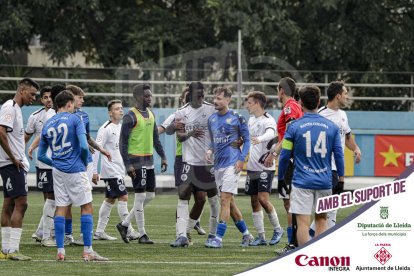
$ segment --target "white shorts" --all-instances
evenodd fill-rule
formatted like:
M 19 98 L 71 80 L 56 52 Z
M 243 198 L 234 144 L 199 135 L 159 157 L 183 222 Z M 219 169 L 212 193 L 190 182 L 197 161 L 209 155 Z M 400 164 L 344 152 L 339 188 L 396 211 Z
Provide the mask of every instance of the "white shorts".
M 290 208 L 289 212 L 293 214 L 310 215 L 315 212 L 316 205 L 319 198 L 328 196 L 332 194 L 332 189 L 321 190 L 305 189 L 299 188 L 292 185 L 292 188 L 290 196 Z
M 92 190 L 93 188 L 92 180 L 93 176 L 93 162 L 89 162 L 91 163 L 88 163 L 87 168 L 87 176 Z
M 236 195 L 238 192 L 238 183 L 240 175 L 240 173 L 236 174 L 234 166 L 230 166 L 232 167 L 222 168 L 214 171 L 215 179 L 217 188 L 219 192 L 225 192 L 230 193 Z
M 70 173 L 66 173 L 53 168 L 52 172 L 53 174 L 55 201 L 56 206 L 68 206 L 72 204 L 75 206 L 80 206 L 92 202 L 92 196 L 90 182 L 86 172 Z

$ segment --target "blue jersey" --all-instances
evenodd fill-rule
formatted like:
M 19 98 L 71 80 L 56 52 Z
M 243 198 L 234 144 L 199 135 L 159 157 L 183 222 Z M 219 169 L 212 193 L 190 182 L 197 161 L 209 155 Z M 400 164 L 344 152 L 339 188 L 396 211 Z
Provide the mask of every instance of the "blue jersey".
M 334 153 L 335 162 L 337 165 L 338 176 L 344 176 L 344 157 L 340 137 L 339 128 L 331 121 L 316 113 L 306 113 L 303 117 L 293 122 L 286 131 L 282 145 L 282 150 L 279 161 L 278 180 L 283 179 L 292 150 L 295 162 L 292 184 L 297 187 L 305 189 L 332 189 L 332 180 L 331 163 L 332 153 Z
M 41 148 L 49 146 L 52 151 L 52 162 L 53 167 L 66 173 L 86 172 L 86 165 L 81 157 L 81 143 L 79 140 L 78 136 L 86 134 L 85 128 L 79 117 L 71 113 L 63 112 L 55 115 L 46 122 L 43 128 L 41 138 Z
M 244 161 L 248 153 L 250 146 L 250 140 L 247 122 L 245 118 L 232 110 L 230 110 L 225 114 L 221 116 L 218 112 L 211 115 L 208 120 L 208 126 L 212 142 L 210 147 L 213 149 L 214 155 L 214 166 L 215 170 L 222 168 L 226 168 L 230 166 L 234 166 L 238 160 L 245 162 Z M 241 136 L 244 141 L 243 149 L 233 148 L 230 143 L 232 143 L 240 138 Z
M 90 123 L 88 114 L 84 111 L 80 109 L 75 109 L 75 110 L 74 114 L 78 116 L 79 116 L 85 127 L 86 133 L 88 137 L 90 134 Z M 92 155 L 89 151 L 88 156 L 88 163 L 94 162 L 93 161 Z

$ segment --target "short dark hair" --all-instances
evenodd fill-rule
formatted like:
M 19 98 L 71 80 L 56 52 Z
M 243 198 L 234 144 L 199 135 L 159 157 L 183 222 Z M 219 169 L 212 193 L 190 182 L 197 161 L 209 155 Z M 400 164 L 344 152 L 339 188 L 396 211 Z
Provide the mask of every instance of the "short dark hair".
M 252 91 L 254 92 L 250 92 L 247 96 L 247 100 L 248 98 L 252 98 L 257 102 L 259 102 L 260 106 L 264 109 L 267 102 L 266 94 L 260 91 Z
M 317 108 L 319 103 L 320 97 L 320 89 L 316 86 L 303 86 L 299 91 L 300 98 L 302 103 L 305 108 L 309 110 L 313 110 Z
M 204 85 L 200 82 L 191 82 L 189 85 L 188 90 L 189 88 L 189 92 L 191 95 L 194 91 L 199 90 L 204 90 Z
M 120 100 L 114 99 L 116 100 L 113 100 L 109 101 L 107 105 L 108 111 L 111 111 L 111 109 L 113 105 L 118 103 L 121 104 L 122 104 L 122 101 Z
M 232 96 L 232 92 L 229 88 L 225 87 L 216 87 L 213 92 L 214 96 L 215 95 L 219 94 L 224 93 L 224 97 L 230 98 Z
M 41 87 L 40 93 L 40 97 L 42 98 L 44 93 L 50 92 L 51 94 L 52 87 L 50 86 L 46 86 L 42 88 Z
M 72 92 L 74 96 L 85 96 L 85 92 L 78 86 L 72 85 L 67 85 L 66 87 L 66 91 L 67 90 Z
M 293 97 L 295 93 L 296 88 L 296 84 L 294 80 L 292 78 L 286 77 L 281 79 L 280 80 L 278 86 L 278 90 L 281 88 L 283 88 L 287 96 L 291 96 Z
M 150 90 L 150 88 L 149 84 L 143 83 L 145 84 L 138 84 L 133 87 L 132 92 L 134 98 L 136 98 L 141 95 L 143 95 L 144 91 L 146 90 Z
M 56 97 L 61 91 L 65 90 L 65 86 L 61 84 L 57 84 L 57 85 L 52 86 L 51 91 L 51 97 L 53 102 L 54 102 Z
M 25 78 L 19 81 L 19 87 L 22 86 L 27 86 L 36 88 L 38 91 L 40 87 L 38 83 L 33 80 L 29 78 Z
M 58 109 L 63 107 L 70 101 L 74 102 L 74 96 L 72 92 L 68 90 L 63 90 L 57 95 L 55 99 L 56 105 Z
M 330 83 L 327 90 L 328 101 L 332 101 L 338 94 L 342 94 L 345 83 L 342 81 L 334 81 Z

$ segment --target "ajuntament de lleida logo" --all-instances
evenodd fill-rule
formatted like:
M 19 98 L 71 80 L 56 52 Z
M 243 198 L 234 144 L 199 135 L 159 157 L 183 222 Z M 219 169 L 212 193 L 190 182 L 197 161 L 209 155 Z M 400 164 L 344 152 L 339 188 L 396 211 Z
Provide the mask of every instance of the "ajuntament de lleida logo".
M 380 207 L 380 217 L 383 219 L 387 219 L 389 215 L 388 210 L 388 206 L 386 207 Z

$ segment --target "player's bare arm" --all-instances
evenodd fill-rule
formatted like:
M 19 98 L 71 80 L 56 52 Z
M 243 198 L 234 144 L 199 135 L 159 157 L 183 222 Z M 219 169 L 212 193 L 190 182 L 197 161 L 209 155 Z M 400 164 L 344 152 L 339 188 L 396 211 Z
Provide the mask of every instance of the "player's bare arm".
M 361 151 L 359 147 L 356 143 L 354 138 L 350 133 L 346 135 L 345 143 L 346 147 L 352 151 L 353 151 L 355 159 L 355 162 L 358 163 L 361 161 L 361 155 L 362 155 Z

